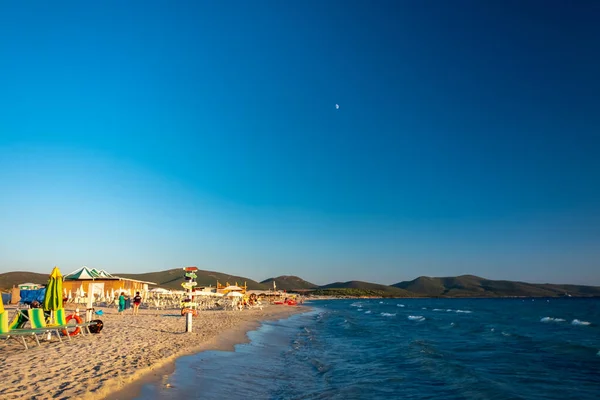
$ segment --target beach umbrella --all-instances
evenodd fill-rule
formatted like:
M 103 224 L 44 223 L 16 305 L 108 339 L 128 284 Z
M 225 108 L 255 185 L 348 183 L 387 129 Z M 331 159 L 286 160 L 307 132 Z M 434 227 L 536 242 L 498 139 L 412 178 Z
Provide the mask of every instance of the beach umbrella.
M 227 297 L 243 297 L 243 294 L 238 292 L 230 292 L 225 295 Z
M 43 309 L 46 310 L 55 311 L 63 307 L 62 300 L 62 276 L 58 268 L 59 267 L 54 267 L 50 275 L 46 289 L 45 295 L 43 303 Z

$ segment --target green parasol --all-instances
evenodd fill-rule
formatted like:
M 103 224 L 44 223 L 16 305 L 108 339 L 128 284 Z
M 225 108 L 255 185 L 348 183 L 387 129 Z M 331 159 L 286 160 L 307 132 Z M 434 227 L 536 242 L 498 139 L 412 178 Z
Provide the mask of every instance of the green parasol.
M 63 292 L 62 283 L 62 276 L 58 268 L 59 267 L 54 267 L 50 275 L 48 283 L 46 289 L 45 295 L 43 303 L 43 309 L 46 310 L 55 311 L 63 307 L 63 300 L 62 296 Z

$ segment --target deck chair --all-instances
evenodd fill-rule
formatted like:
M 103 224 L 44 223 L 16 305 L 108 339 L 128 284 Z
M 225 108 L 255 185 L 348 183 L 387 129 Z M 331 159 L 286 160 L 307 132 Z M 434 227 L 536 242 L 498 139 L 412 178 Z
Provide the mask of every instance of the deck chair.
M 22 314 L 19 310 L 15 315 L 12 321 L 9 322 L 8 310 L 4 312 L 0 313 L 0 337 L 4 338 L 8 341 L 9 339 L 13 339 L 22 344 L 27 351 L 28 347 L 25 338 L 29 337 L 34 339 L 39 347 L 40 345 L 37 335 L 39 333 L 44 333 L 34 329 L 24 329 L 10 328 L 15 327 L 21 322 Z
M 38 331 L 38 334 L 49 333 L 55 333 L 61 343 L 62 341 L 58 326 L 48 326 L 45 319 L 44 310 L 40 308 L 27 309 L 29 321 L 32 329 Z
M 64 308 L 61 308 L 55 311 L 55 324 L 49 326 L 53 327 L 57 327 L 61 329 L 65 328 L 85 328 L 80 330 L 81 334 L 84 335 L 83 331 L 87 331 L 88 334 L 91 334 L 89 327 L 98 323 L 94 322 L 87 322 L 79 324 L 71 324 L 67 322 L 66 317 L 66 313 Z M 70 335 L 66 335 L 68 336 L 70 341 Z

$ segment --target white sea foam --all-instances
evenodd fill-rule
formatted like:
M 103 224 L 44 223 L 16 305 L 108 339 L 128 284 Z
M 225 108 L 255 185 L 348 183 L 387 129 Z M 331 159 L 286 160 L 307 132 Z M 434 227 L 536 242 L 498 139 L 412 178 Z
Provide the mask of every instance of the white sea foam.
M 373 313 L 369 310 L 365 311 L 365 314 L 369 314 Z
M 600 356 L 600 351 L 598 351 L 597 356 Z
M 435 308 L 437 309 L 433 309 L 433 311 L 444 311 L 441 309 L 439 309 Z
M 453 321 L 450 325 L 450 326 L 454 326 L 455 324 Z
M 422 321 L 426 319 L 422 316 L 417 316 L 409 315 L 407 318 L 410 320 L 418 321 Z
M 362 307 L 362 303 L 360 302 L 355 302 L 351 304 L 350 305 L 350 306 L 355 307 Z
M 422 307 L 423 310 L 427 310 L 427 308 L 426 307 Z
M 380 300 L 379 304 L 383 304 L 385 302 L 381 301 Z
M 591 324 L 590 322 L 586 321 L 581 321 L 577 319 L 575 319 L 570 323 L 573 325 L 582 325 L 586 326 Z
M 405 307 L 405 305 L 401 304 L 397 304 L 397 307 Z
M 357 311 L 361 312 L 363 309 L 361 308 L 357 308 Z
M 548 317 L 545 317 L 541 318 L 540 322 L 548 323 L 551 322 L 564 322 L 565 320 L 566 319 L 558 318 Z
M 473 312 L 469 310 L 456 310 L 456 313 L 465 313 L 469 314 Z
M 379 315 L 383 316 L 388 317 L 396 316 L 396 313 L 388 313 L 383 312 Z

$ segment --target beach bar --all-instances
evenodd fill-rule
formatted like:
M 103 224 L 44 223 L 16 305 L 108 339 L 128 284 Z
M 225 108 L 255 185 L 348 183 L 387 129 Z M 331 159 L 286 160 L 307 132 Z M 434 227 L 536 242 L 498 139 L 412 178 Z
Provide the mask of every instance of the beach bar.
M 84 266 L 64 276 L 63 283 L 63 288 L 65 292 L 80 293 L 82 292 L 87 293 L 91 284 L 103 284 L 103 291 L 124 291 L 131 295 L 138 291 L 143 295 L 149 291 L 149 285 L 156 285 L 156 283 L 131 279 L 115 276 L 103 270 L 98 270 Z

